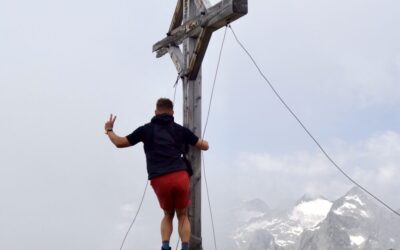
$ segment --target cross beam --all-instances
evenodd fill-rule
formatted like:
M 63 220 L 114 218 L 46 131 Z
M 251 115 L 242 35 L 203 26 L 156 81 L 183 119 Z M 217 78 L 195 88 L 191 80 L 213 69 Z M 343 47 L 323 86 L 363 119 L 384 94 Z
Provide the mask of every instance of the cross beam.
M 153 52 L 157 52 L 157 57 L 161 57 L 169 53 L 183 82 L 183 125 L 191 130 L 198 136 L 202 136 L 201 113 L 201 65 L 213 32 L 226 25 L 247 14 L 247 0 L 224 0 L 213 6 L 206 0 L 177 0 L 175 11 L 166 37 L 162 40 L 153 45 Z M 190 193 L 191 205 L 188 210 L 189 217 L 191 224 L 191 236 L 189 245 L 191 250 L 203 250 L 202 244 L 201 215 L 201 154 L 198 149 L 191 147 L 188 154 L 188 158 L 193 168 L 193 175 L 190 182 Z M 181 50 L 180 45 L 183 45 Z
M 153 45 L 153 52 L 157 52 L 157 57 L 161 57 L 170 52 L 170 54 L 176 54 L 176 51 L 171 53 L 170 50 L 174 47 L 178 47 L 186 38 L 197 38 L 196 45 L 188 65 L 184 65 L 184 62 L 173 59 L 174 62 L 179 72 L 189 76 L 190 81 L 196 79 L 198 73 L 212 34 L 213 32 L 247 14 L 248 11 L 247 0 L 224 0 L 210 7 L 208 0 L 196 0 L 196 7 L 200 10 L 200 14 L 186 21 L 181 26 L 180 24 L 183 19 L 183 0 L 178 0 L 177 6 L 166 38 L 165 38 Z

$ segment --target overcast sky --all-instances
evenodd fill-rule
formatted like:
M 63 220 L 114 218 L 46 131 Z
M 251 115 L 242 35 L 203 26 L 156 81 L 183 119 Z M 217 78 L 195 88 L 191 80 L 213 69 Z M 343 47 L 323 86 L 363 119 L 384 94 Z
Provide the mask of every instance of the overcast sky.
M 176 1 L 42 0 L 1 0 L 0 5 L 0 108 L 2 137 L 0 144 L 0 250 L 106 250 L 117 249 L 137 207 L 146 182 L 145 158 L 141 146 L 120 150 L 113 147 L 103 132 L 103 126 L 110 113 L 118 115 L 114 131 L 121 135 L 127 135 L 152 117 L 156 98 L 172 96 L 176 71 L 168 56 L 158 59 L 151 52 L 152 45 L 163 38 L 168 28 Z M 249 14 L 233 24 L 235 31 L 283 97 L 337 162 L 355 179 L 395 208 L 400 208 L 400 130 L 400 2 L 395 0 L 344 0 L 332 1 L 258 0 L 249 2 Z M 289 205 L 306 193 L 337 199 L 353 186 L 332 167 L 272 93 L 228 31 L 207 134 L 211 148 L 205 155 L 210 191 L 218 237 L 223 238 L 226 211 L 244 200 L 261 197 L 272 208 Z M 151 250 L 159 247 L 159 220 L 161 216 L 153 191 L 149 189 L 140 215 L 127 242 L 127 249 Z M 206 111 L 223 31 L 214 34 L 203 64 L 203 110 Z M 204 201 L 204 246 L 212 250 L 208 212 Z M 182 93 L 178 91 L 176 106 L 176 120 L 181 121 Z

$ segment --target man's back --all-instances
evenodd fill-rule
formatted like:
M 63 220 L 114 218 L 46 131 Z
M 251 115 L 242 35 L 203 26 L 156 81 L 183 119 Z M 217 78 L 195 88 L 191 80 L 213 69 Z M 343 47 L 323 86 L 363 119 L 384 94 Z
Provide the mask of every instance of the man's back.
M 139 142 L 144 142 L 144 149 L 146 156 L 148 175 L 149 179 L 168 173 L 188 169 L 182 157 L 185 152 L 186 145 L 195 145 L 199 139 L 199 138 L 186 128 L 174 122 L 173 116 L 168 114 L 161 114 L 152 118 L 151 122 L 136 129 L 136 130 L 126 137 L 131 145 L 135 145 Z

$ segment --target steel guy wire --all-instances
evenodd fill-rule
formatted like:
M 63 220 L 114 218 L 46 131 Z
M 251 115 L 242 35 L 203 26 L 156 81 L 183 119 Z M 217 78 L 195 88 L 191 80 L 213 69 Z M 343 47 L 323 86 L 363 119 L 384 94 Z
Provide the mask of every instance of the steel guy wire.
M 214 96 L 214 92 L 218 74 L 223 50 L 226 39 L 226 37 L 228 26 L 225 27 L 222 43 L 220 49 L 217 65 L 215 72 L 214 77 L 211 94 L 207 113 L 205 125 L 203 131 L 203 138 L 205 137 L 206 131 L 208 125 L 209 119 L 211 113 L 212 101 Z M 207 177 L 206 172 L 206 167 L 203 152 L 201 152 L 203 165 L 203 171 L 206 189 L 207 194 L 207 198 L 212 226 L 214 243 L 215 250 L 217 250 L 217 243 L 215 229 L 213 215 L 212 209 L 209 192 Z
M 206 120 L 202 135 L 202 138 L 204 138 L 208 124 L 209 119 L 211 111 L 213 97 L 218 74 L 223 50 L 226 38 L 227 30 L 228 27 L 226 27 L 224 33 L 222 43 L 221 45 L 217 63 L 217 66 L 215 71 L 214 78 L 212 86 L 212 90 L 210 96 L 209 104 L 207 113 L 206 118 Z M 206 168 L 205 163 L 204 156 L 203 152 L 201 152 L 201 156 L 203 165 L 203 169 L 204 179 L 206 187 L 207 198 L 209 209 L 213 235 L 214 245 L 215 250 L 218 250 L 217 245 L 215 229 L 213 216 L 212 209 L 209 192 L 208 183 L 206 175 Z M 179 244 L 179 239 L 177 245 L 176 249 L 177 249 Z
M 272 90 L 280 101 L 291 114 L 294 117 L 304 130 L 315 143 L 322 152 L 326 157 L 336 168 L 338 170 L 349 180 L 384 206 L 396 215 L 400 216 L 400 213 L 396 211 L 391 207 L 379 198 L 370 192 L 360 184 L 348 175 L 330 156 L 318 141 L 300 119 L 283 99 L 272 84 L 265 75 L 253 57 L 238 38 L 232 27 L 229 25 L 228 27 L 230 28 L 234 36 L 236 41 L 248 56 L 255 66 L 262 77 L 267 83 Z
M 139 206 L 133 219 L 127 231 L 120 247 L 120 250 L 122 250 L 128 235 L 131 229 L 135 222 L 143 204 L 143 203 L 146 193 L 148 187 L 149 181 L 146 181 L 146 185 L 140 202 Z

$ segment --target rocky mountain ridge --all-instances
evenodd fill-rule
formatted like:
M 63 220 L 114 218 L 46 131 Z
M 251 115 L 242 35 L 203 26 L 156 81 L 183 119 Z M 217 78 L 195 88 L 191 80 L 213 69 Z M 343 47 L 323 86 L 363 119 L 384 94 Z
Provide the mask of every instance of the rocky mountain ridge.
M 304 196 L 291 208 L 283 213 L 273 213 L 270 209 L 262 211 L 257 211 L 257 216 L 250 217 L 236 229 L 233 238 L 237 249 L 244 250 L 250 249 L 265 250 L 319 250 L 323 249 L 336 250 L 361 249 L 365 250 L 400 249 L 400 218 L 382 206 L 358 188 L 353 188 L 342 197 L 332 202 L 323 197 L 314 197 Z M 262 205 L 258 199 L 256 207 L 269 207 L 266 205 Z

